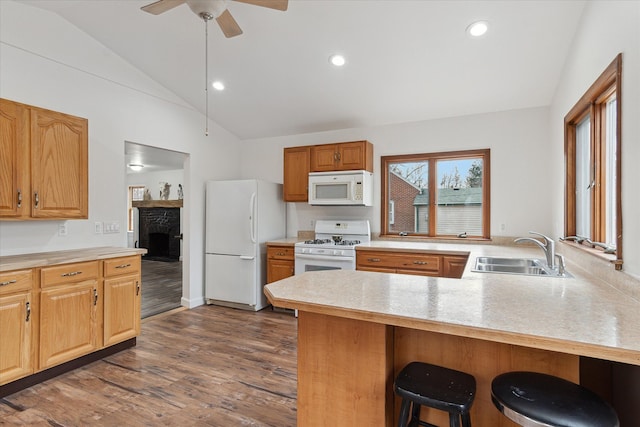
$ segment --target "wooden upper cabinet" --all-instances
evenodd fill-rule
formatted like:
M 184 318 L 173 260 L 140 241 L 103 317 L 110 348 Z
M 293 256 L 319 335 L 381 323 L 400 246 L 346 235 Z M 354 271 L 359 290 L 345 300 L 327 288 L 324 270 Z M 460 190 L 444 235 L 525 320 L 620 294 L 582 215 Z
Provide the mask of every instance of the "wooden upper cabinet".
M 33 108 L 31 112 L 31 144 L 32 156 L 31 169 L 33 198 L 32 213 L 33 218 L 75 218 L 84 219 L 88 218 L 88 120 L 60 113 Z
M 23 215 L 25 205 L 29 205 L 28 200 L 30 196 L 29 177 L 28 173 L 29 167 L 29 151 L 28 147 L 29 141 L 29 111 L 25 106 L 0 98 L 0 217 L 19 217 Z M 30 215 L 27 209 L 26 215 Z
M 0 189 L 0 218 L 21 220 L 36 219 L 88 219 L 88 123 L 86 119 L 22 104 L 2 99 L 0 105 L 0 128 L 2 132 L 0 150 L 0 162 L 2 166 Z
M 310 163 L 310 147 L 305 146 L 301 147 L 284 148 L 284 162 L 283 185 L 283 199 L 287 202 L 304 202 L 308 201 L 308 178 Z
M 373 172 L 373 145 L 367 141 L 356 141 L 334 144 L 317 145 L 311 147 L 311 172 L 321 172 L 351 170 L 365 170 Z

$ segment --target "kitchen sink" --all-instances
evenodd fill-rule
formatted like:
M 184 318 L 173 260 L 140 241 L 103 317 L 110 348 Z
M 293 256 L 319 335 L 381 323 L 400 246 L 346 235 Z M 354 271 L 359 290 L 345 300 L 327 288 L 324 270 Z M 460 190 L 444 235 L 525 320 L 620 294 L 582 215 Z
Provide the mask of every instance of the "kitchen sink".
M 472 270 L 475 272 L 486 272 L 510 274 L 515 274 L 539 276 L 562 277 L 572 277 L 567 273 L 560 275 L 554 270 L 547 267 L 544 260 L 537 259 L 519 258 L 487 257 L 477 257 L 475 265 Z
M 491 265 L 507 266 L 522 267 L 535 267 L 541 265 L 541 261 L 536 259 L 514 258 L 483 257 L 477 257 L 476 264 Z

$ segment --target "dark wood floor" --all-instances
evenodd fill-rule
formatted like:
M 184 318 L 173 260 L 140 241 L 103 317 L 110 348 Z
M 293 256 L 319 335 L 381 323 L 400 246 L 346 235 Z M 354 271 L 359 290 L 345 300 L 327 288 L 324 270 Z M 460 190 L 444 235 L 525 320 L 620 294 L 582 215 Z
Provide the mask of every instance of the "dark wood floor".
M 182 261 L 170 262 L 147 260 L 143 257 L 142 264 L 142 287 L 141 318 L 145 318 L 180 307 L 182 294 Z
M 296 319 L 291 314 L 272 311 L 268 308 L 257 313 L 215 306 L 203 306 L 144 321 L 137 346 L 9 396 L 0 400 L 0 426 L 28 425 L 53 427 L 66 426 L 271 426 L 284 427 L 296 425 Z

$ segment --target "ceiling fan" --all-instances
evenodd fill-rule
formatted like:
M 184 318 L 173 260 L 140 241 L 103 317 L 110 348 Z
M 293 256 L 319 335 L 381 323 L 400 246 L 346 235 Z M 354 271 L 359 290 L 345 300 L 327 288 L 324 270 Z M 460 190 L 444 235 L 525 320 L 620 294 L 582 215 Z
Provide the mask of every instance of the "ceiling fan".
M 140 8 L 144 11 L 156 15 L 163 13 L 180 5 L 186 3 L 194 13 L 204 20 L 208 21 L 214 18 L 225 35 L 228 39 L 242 34 L 242 30 L 227 8 L 227 0 L 160 0 Z M 233 0 L 235 1 L 264 7 L 284 11 L 286 11 L 288 6 L 288 0 Z
M 140 8 L 144 11 L 156 15 L 163 13 L 182 4 L 186 3 L 194 13 L 200 17 L 205 23 L 205 136 L 209 136 L 208 118 L 209 114 L 208 91 L 209 82 L 208 79 L 208 22 L 214 18 L 225 35 L 228 39 L 242 34 L 242 30 L 237 23 L 227 8 L 227 0 L 159 0 Z M 240 2 L 279 10 L 286 11 L 288 6 L 288 0 L 234 0 Z

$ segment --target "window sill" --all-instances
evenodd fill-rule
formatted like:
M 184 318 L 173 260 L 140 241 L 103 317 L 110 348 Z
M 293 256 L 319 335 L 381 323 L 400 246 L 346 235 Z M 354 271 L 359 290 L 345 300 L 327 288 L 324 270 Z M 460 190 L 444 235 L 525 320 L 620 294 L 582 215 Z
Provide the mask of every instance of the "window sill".
M 443 237 L 423 236 L 414 234 L 410 234 L 406 236 L 401 236 L 397 234 L 381 234 L 376 238 L 380 240 L 399 241 L 407 241 L 426 242 L 424 241 L 442 242 L 465 243 L 465 242 L 474 243 L 492 243 L 493 239 L 489 238 L 475 237 L 458 238 L 449 236 Z
M 571 241 L 562 241 L 561 244 L 569 246 L 578 250 L 582 252 L 606 261 L 610 263 L 614 264 L 615 270 L 622 270 L 623 259 L 618 259 L 616 254 L 605 254 L 601 248 L 593 247 L 586 244 L 581 244 Z

